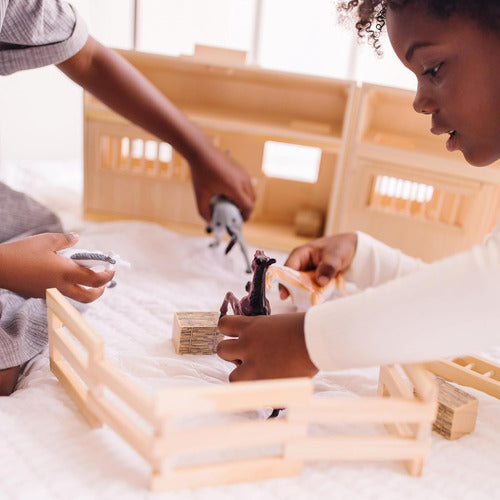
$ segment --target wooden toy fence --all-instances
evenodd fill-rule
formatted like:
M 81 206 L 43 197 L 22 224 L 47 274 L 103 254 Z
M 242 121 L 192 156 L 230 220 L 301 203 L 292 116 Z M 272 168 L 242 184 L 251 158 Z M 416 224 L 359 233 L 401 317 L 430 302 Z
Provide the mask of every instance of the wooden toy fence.
M 425 457 L 430 446 L 430 435 L 437 408 L 437 387 L 430 374 L 420 365 L 404 365 L 407 380 L 395 366 L 381 367 L 377 397 L 330 399 L 314 398 L 312 380 L 302 378 L 167 389 L 162 390 L 151 396 L 117 370 L 104 356 L 104 342 L 56 289 L 49 289 L 47 295 L 50 360 L 51 369 L 92 427 L 107 424 L 151 465 L 152 475 L 150 486 L 153 491 L 196 487 L 295 475 L 300 474 L 303 462 L 310 460 L 403 460 L 411 475 L 420 475 Z M 339 424 L 384 424 L 391 435 L 355 435 L 311 433 L 311 425 L 329 426 Z M 243 412 L 250 412 L 264 408 L 287 408 L 286 417 L 264 421 L 257 418 L 243 421 L 233 419 Z M 207 452 L 228 454 L 252 451 L 252 457 L 236 456 L 232 459 L 208 458 L 203 464 L 183 465 L 175 462 L 180 459 L 204 457 Z M 232 420 L 214 426 L 212 417 L 224 418 L 232 414 Z M 185 426 L 185 421 L 196 416 L 198 425 Z M 205 416 L 211 419 L 213 424 L 199 423 Z
M 219 148 L 226 151 L 247 168 L 255 184 L 258 200 L 251 219 L 245 226 L 246 238 L 255 245 L 286 250 L 305 242 L 294 233 L 294 222 L 301 209 L 314 210 L 324 218 L 324 234 L 355 230 L 363 230 L 406 253 L 429 261 L 466 249 L 479 242 L 495 223 L 500 204 L 500 164 L 484 170 L 468 166 L 459 153 L 446 153 L 443 138 L 431 136 L 429 117 L 416 114 L 412 109 L 413 92 L 367 84 L 360 87 L 353 82 L 273 71 L 237 63 L 232 54 L 220 49 L 199 47 L 194 57 L 172 57 L 128 51 L 120 52 L 149 79 L 215 142 Z M 96 219 L 139 218 L 159 222 L 181 232 L 202 234 L 204 224 L 197 211 L 187 163 L 168 145 L 127 121 L 87 94 L 85 98 L 85 167 L 84 208 L 87 217 Z M 275 145 L 307 148 L 318 158 L 317 165 L 307 164 L 312 177 L 305 181 L 266 171 L 265 166 Z M 291 152 L 285 163 L 293 160 L 295 153 Z

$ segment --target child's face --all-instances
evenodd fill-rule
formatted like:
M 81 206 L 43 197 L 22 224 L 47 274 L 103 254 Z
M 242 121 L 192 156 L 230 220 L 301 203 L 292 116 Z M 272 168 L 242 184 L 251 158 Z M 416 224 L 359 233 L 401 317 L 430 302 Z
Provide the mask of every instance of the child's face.
M 474 21 L 455 15 L 444 21 L 421 12 L 421 8 L 411 5 L 399 10 L 387 9 L 387 28 L 391 43 L 400 60 L 417 76 L 418 86 L 413 108 L 418 112 L 432 115 L 432 134 L 450 133 L 447 150 L 460 150 L 469 163 L 476 166 L 484 166 L 500 158 L 500 35 L 482 27 Z

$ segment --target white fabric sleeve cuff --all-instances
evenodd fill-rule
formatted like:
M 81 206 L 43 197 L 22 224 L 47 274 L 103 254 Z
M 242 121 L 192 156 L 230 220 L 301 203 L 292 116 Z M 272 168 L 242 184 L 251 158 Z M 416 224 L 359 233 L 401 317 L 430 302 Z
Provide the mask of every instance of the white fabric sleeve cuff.
M 419 259 L 406 255 L 399 250 L 389 246 L 363 232 L 356 232 L 358 238 L 356 252 L 350 266 L 344 274 L 346 281 L 353 283 L 360 289 L 364 289 L 371 286 L 376 286 L 396 278 L 416 271 L 427 265 Z

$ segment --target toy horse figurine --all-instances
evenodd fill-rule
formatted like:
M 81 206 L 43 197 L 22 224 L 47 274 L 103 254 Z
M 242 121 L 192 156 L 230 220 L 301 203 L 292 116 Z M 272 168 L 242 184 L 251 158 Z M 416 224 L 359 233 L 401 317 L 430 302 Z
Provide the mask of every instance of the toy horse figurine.
M 233 310 L 234 314 L 239 315 L 251 316 L 258 315 L 270 315 L 271 311 L 269 302 L 265 295 L 266 285 L 266 273 L 268 268 L 277 261 L 273 258 L 267 257 L 262 250 L 257 250 L 251 265 L 253 275 L 253 279 L 247 283 L 245 290 L 249 293 L 240 300 L 231 292 L 226 293 L 224 300 L 220 309 L 221 317 L 227 314 L 229 303 Z
M 246 272 L 250 273 L 251 269 L 246 246 L 242 233 L 243 219 L 239 210 L 232 202 L 222 195 L 217 195 L 212 198 L 210 203 L 211 207 L 211 214 L 212 218 L 209 226 L 207 226 L 206 231 L 214 234 L 215 239 L 210 245 L 210 247 L 217 247 L 220 243 L 222 237 L 226 231 L 231 239 L 225 251 L 227 255 L 237 241 L 238 242 L 247 265 Z
M 256 250 L 251 267 L 254 274 L 251 282 L 248 282 L 245 288 L 248 294 L 239 301 L 232 292 L 227 292 L 220 309 L 221 317 L 226 315 L 228 310 L 228 304 L 230 304 L 235 315 L 255 316 L 256 315 L 271 315 L 271 310 L 269 300 L 265 297 L 266 285 L 266 273 L 269 267 L 277 261 L 273 258 L 267 257 L 262 250 Z M 281 409 L 274 409 L 268 418 L 274 418 L 278 416 Z

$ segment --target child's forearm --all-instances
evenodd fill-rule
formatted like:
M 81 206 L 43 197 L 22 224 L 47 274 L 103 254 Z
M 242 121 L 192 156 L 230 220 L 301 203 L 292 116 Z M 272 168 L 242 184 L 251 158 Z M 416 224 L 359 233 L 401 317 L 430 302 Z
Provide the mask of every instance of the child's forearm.
M 197 165 L 199 159 L 213 154 L 215 148 L 201 130 L 197 127 L 150 82 L 126 60 L 114 51 L 105 47 L 90 36 L 83 49 L 71 58 L 58 65 L 65 74 L 111 108 L 129 120 L 169 143 L 193 165 Z

